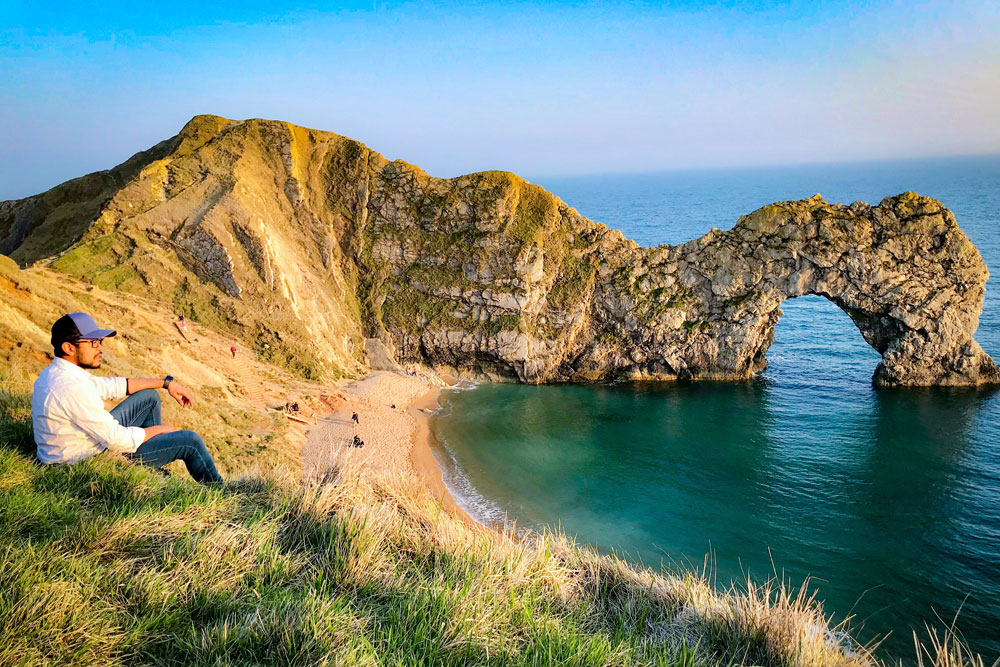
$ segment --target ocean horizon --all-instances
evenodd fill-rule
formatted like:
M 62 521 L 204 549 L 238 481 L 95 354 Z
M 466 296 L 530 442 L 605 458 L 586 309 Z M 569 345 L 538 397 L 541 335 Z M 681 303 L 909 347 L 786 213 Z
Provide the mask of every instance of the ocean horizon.
M 777 163 L 674 167 L 639 170 L 624 170 L 605 172 L 558 173 L 521 175 L 529 181 L 540 185 L 548 182 L 562 184 L 572 181 L 594 178 L 602 179 L 620 177 L 667 176 L 713 172 L 759 172 L 771 170 L 853 167 L 869 165 L 880 166 L 905 165 L 909 163 L 933 163 L 937 166 L 949 161 L 964 162 L 979 160 L 993 161 L 1000 158 L 1000 153 L 968 153 L 963 154 L 873 158 L 864 158 L 830 161 L 782 162 Z

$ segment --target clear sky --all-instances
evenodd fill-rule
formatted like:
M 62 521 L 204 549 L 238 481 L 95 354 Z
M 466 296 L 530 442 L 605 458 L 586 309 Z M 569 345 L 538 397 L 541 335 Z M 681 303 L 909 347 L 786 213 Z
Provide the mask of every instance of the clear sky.
M 257 117 L 278 119 L 352 136 L 391 158 L 403 158 L 440 177 L 487 169 L 508 169 L 526 177 L 992 153 L 1000 153 L 1000 2 L 930 2 L 508 3 L 394 2 L 338 3 L 170 2 L 32 3 L 4 0 L 0 9 L 0 200 L 29 195 L 81 174 L 109 167 L 175 133 L 193 114 L 210 113 L 238 119 Z

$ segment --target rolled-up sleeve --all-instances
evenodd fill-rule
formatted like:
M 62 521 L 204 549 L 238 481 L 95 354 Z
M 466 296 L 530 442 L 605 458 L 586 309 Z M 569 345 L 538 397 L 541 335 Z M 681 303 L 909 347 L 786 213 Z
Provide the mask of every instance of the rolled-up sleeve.
M 93 381 L 95 382 L 101 396 L 102 400 L 116 400 L 127 396 L 127 379 L 123 377 L 92 377 Z
M 78 392 L 64 398 L 69 405 L 64 406 L 71 422 L 96 443 L 104 448 L 123 453 L 133 453 L 145 439 L 145 430 L 138 427 L 124 427 L 106 410 L 96 396 L 87 396 Z

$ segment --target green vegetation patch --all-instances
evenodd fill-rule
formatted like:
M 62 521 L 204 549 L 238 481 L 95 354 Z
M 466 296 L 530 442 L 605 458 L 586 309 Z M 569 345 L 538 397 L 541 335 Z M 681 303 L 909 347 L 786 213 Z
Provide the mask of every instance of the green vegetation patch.
M 173 290 L 172 301 L 175 312 L 182 314 L 188 319 L 218 331 L 223 331 L 236 333 L 240 323 L 234 310 L 223 303 L 218 294 L 196 279 L 189 277 L 184 277 Z
M 418 333 L 430 326 L 446 324 L 458 324 L 458 320 L 449 315 L 455 310 L 455 304 L 450 300 L 437 297 L 410 289 L 395 292 L 385 300 L 382 306 L 382 318 L 386 325 L 413 333 Z
M 520 313 L 506 313 L 488 320 L 473 322 L 471 329 L 481 331 L 488 336 L 497 336 L 501 331 L 514 330 L 520 330 L 522 327 L 522 319 Z
M 522 183 L 520 189 L 514 219 L 506 228 L 506 233 L 511 237 L 518 240 L 522 246 L 535 242 L 539 240 L 545 227 L 558 219 L 558 204 L 556 198 L 538 186 Z
M 594 267 L 584 260 L 574 255 L 567 255 L 560 267 L 559 274 L 548 295 L 547 300 L 548 304 L 558 310 L 565 310 L 575 305 L 590 286 L 595 272 Z
M 123 261 L 131 255 L 134 245 L 122 236 L 105 235 L 87 243 L 75 247 L 54 260 L 50 265 L 53 269 L 93 283 L 95 277 L 120 267 Z
M 528 665 L 721 667 L 725 665 L 876 667 L 864 650 L 849 656 L 821 641 L 827 623 L 805 590 L 796 595 L 774 584 L 715 594 L 706 580 L 690 574 L 661 575 L 574 547 L 558 535 L 518 537 L 476 531 L 447 516 L 421 486 L 367 479 L 351 468 L 319 488 L 249 476 L 212 489 L 195 484 L 184 473 L 166 479 L 150 469 L 104 454 L 73 465 L 43 466 L 32 458 L 28 378 L 0 375 L 0 623 L 0 664 L 188 665 L 195 664 L 368 665 Z M 232 428 L 249 426 L 233 414 Z
M 737 308 L 748 302 L 757 295 L 757 290 L 752 289 L 743 293 L 727 299 L 723 302 L 723 306 L 727 308 Z
M 318 380 L 322 375 L 320 363 L 304 344 L 291 344 L 283 338 L 280 333 L 261 326 L 257 328 L 257 333 L 252 337 L 255 356 L 259 360 L 279 366 L 308 380 Z M 343 372 L 339 369 L 335 369 L 333 373 L 334 377 L 342 376 Z
M 682 290 L 672 292 L 666 288 L 656 288 L 649 293 L 648 297 L 643 297 L 638 303 L 640 320 L 644 322 L 650 322 L 658 318 L 672 309 L 684 309 L 697 301 L 690 292 Z

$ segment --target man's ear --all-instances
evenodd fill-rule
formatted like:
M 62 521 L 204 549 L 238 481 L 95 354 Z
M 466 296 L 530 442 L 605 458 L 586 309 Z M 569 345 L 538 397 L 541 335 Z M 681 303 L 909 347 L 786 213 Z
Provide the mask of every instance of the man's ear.
M 63 342 L 60 347 L 62 351 L 64 357 L 72 356 L 74 351 L 75 346 L 69 342 Z

